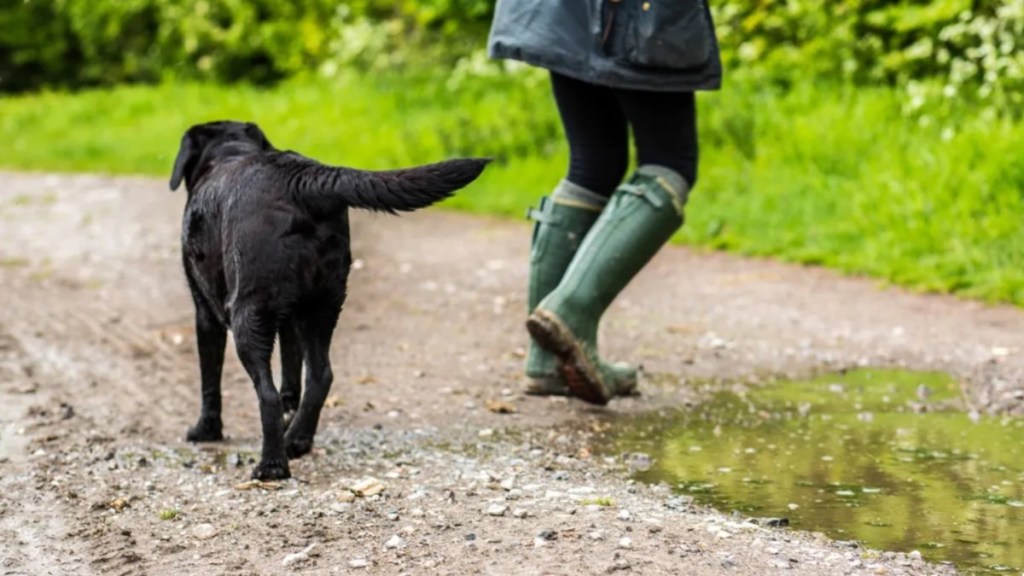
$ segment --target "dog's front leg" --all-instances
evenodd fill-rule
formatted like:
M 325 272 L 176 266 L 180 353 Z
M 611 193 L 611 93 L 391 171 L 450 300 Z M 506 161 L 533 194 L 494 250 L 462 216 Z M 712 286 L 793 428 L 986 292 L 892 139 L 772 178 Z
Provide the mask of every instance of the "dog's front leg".
M 226 329 L 214 315 L 198 293 L 193 291 L 196 308 L 196 329 L 198 350 L 200 361 L 201 383 L 201 412 L 198 422 L 187 431 L 186 439 L 191 442 L 214 441 L 223 440 L 221 412 L 221 381 L 226 339 Z
M 264 480 L 286 479 L 291 476 L 284 448 L 283 413 L 281 398 L 273 382 L 270 363 L 274 343 L 275 327 L 267 320 L 267 316 L 242 309 L 232 313 L 232 326 L 236 348 L 240 360 L 254 384 L 259 401 L 263 437 L 262 458 L 252 472 L 253 479 Z

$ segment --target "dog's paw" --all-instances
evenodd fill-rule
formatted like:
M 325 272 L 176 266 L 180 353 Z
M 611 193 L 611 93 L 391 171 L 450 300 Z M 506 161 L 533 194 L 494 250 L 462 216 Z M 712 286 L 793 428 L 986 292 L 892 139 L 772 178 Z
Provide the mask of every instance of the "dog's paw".
M 218 418 L 200 418 L 196 425 L 188 429 L 186 436 L 186 440 L 190 442 L 207 442 L 220 441 L 224 440 L 222 429 L 222 421 Z
M 311 452 L 313 445 L 313 438 L 290 438 L 286 436 L 286 453 L 289 459 L 295 459 Z
M 287 479 L 291 477 L 289 466 L 287 460 L 270 459 L 272 460 L 263 460 L 253 468 L 252 479 L 263 481 L 280 480 Z

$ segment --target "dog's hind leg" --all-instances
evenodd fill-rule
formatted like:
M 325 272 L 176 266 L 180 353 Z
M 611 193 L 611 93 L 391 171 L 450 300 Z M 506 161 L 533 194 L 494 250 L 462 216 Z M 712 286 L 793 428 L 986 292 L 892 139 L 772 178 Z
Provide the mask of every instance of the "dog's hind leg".
M 311 451 L 315 434 L 318 426 L 320 414 L 333 382 L 333 375 L 329 357 L 329 351 L 332 335 L 336 322 L 337 312 L 325 314 L 317 319 L 308 319 L 300 325 L 304 339 L 304 349 L 306 368 L 306 381 L 305 388 L 297 414 L 290 424 L 285 436 L 286 451 L 289 458 L 297 458 Z
M 271 315 L 250 308 L 238 307 L 232 312 L 232 329 L 239 358 L 254 384 L 259 402 L 263 439 L 261 460 L 253 470 L 252 477 L 259 480 L 271 480 L 290 478 L 290 472 L 284 449 L 283 428 L 283 409 L 280 395 L 274 385 L 270 366 L 276 328 Z
M 281 388 L 281 397 L 284 413 L 284 425 L 286 429 L 298 408 L 301 396 L 301 385 L 303 354 L 301 342 L 293 322 L 284 322 L 279 328 L 281 373 L 282 377 Z
M 223 440 L 221 412 L 221 380 L 226 340 L 226 329 L 216 317 L 197 290 L 192 289 L 196 312 L 195 320 L 201 377 L 201 412 L 197 423 L 187 431 L 186 440 L 192 442 Z M 190 287 L 193 281 L 189 278 Z

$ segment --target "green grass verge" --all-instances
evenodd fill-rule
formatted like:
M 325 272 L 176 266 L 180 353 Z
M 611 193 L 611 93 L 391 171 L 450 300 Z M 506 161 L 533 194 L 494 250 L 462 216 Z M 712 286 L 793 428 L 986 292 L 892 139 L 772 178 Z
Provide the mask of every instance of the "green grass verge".
M 860 89 L 802 84 L 783 93 L 737 81 L 719 93 L 702 94 L 699 102 L 702 145 L 701 177 L 688 209 L 688 223 L 676 239 L 690 244 L 829 266 L 848 272 L 871 275 L 914 288 L 956 293 L 989 300 L 1024 304 L 1024 161 L 1024 124 L 982 118 L 968 111 L 923 119 L 902 116 L 899 95 L 890 89 Z M 396 77 L 347 76 L 334 80 L 296 80 L 271 89 L 188 84 L 0 98 L 0 137 L 5 144 L 0 166 L 17 169 L 168 175 L 181 133 L 192 123 L 224 117 L 257 121 L 278 147 L 294 149 L 327 162 L 372 169 L 392 168 L 461 155 L 487 155 L 498 159 L 479 182 L 447 203 L 451 207 L 480 213 L 519 216 L 564 174 L 567 153 L 547 86 L 538 75 L 473 78 L 452 89 L 445 74 L 426 73 Z

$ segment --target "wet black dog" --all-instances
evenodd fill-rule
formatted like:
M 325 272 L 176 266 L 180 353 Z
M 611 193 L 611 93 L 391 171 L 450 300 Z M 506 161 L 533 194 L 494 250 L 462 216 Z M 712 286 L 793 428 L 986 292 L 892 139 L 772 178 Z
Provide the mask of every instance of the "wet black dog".
M 258 480 L 289 478 L 288 460 L 310 452 L 321 410 L 333 380 L 328 350 L 346 292 L 346 284 L 351 262 L 348 213 L 349 206 L 392 213 L 426 207 L 477 179 L 488 160 L 461 159 L 401 170 L 374 172 L 327 166 L 293 152 L 276 150 L 254 123 L 214 122 L 193 126 L 183 135 L 169 184 L 174 191 L 184 180 L 188 194 L 182 226 L 182 246 L 185 271 L 196 309 L 196 326 L 201 374 L 202 406 L 198 423 L 187 432 L 188 441 L 223 440 L 220 384 L 227 329 L 232 330 L 238 355 L 255 386 L 259 401 L 263 436 L 262 458 L 251 474 Z M 280 339 L 282 374 L 280 395 L 272 380 L 270 361 L 276 334 Z M 300 384 L 303 363 L 306 369 L 305 391 Z M 294 411 L 289 423 L 284 417 Z

